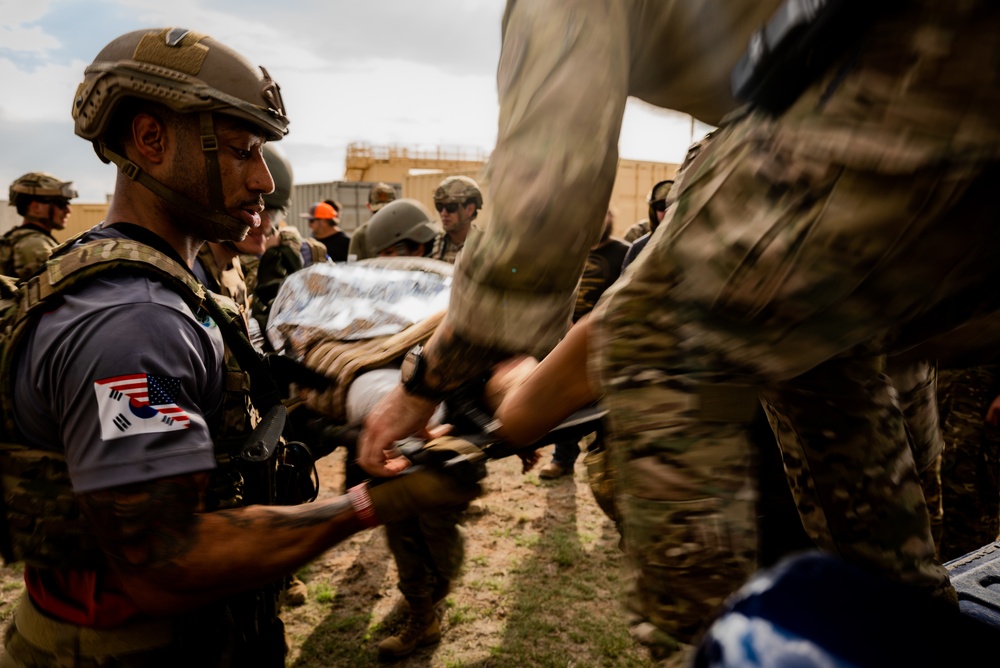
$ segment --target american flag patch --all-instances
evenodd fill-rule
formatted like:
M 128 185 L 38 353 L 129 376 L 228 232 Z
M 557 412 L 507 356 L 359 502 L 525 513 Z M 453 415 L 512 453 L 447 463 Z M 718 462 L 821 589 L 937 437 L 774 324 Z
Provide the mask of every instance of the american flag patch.
M 180 389 L 180 380 L 176 378 L 146 374 L 130 374 L 96 381 L 94 387 L 97 400 L 103 441 L 107 441 L 134 434 L 158 433 L 185 429 L 190 426 L 190 416 L 174 402 Z

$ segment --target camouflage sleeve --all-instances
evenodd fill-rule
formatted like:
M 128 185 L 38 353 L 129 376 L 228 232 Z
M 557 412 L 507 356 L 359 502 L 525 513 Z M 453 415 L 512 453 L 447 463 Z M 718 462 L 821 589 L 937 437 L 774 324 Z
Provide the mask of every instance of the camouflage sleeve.
M 354 260 L 362 260 L 371 257 L 367 245 L 366 237 L 367 223 L 364 223 L 353 231 L 349 247 L 348 256 L 355 256 Z
M 628 90 L 630 56 L 625 3 L 544 1 L 509 3 L 504 19 L 502 51 L 498 71 L 500 110 L 498 141 L 487 169 L 493 212 L 482 228 L 471 231 L 456 269 L 448 322 L 465 339 L 484 346 L 537 353 L 551 348 L 566 331 L 573 309 L 577 283 L 590 247 L 597 241 L 615 176 L 618 156 L 617 143 Z
M 41 233 L 32 233 L 24 236 L 14 246 L 12 256 L 15 274 L 20 278 L 27 278 L 35 274 L 48 259 L 57 244 L 53 239 Z

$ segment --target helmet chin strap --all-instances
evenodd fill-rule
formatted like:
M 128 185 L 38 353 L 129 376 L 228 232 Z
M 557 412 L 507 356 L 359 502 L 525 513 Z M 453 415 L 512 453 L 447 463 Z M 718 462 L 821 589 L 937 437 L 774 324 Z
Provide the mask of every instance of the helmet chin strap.
M 194 216 L 208 220 L 226 229 L 235 231 L 244 229 L 248 226 L 242 221 L 225 213 L 225 203 L 218 160 L 218 142 L 215 134 L 211 112 L 200 112 L 201 141 L 202 149 L 205 157 L 206 171 L 208 182 L 210 207 L 205 206 L 169 188 L 155 179 L 126 157 L 114 151 L 104 141 L 94 141 L 94 149 L 102 161 L 114 163 L 125 176 L 140 184 L 161 198 Z

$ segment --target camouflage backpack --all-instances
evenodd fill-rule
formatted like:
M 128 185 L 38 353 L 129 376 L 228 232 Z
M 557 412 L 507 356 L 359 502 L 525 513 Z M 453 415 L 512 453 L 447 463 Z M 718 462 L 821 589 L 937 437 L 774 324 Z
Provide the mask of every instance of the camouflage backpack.
M 93 277 L 113 271 L 131 269 L 152 275 L 173 285 L 195 311 L 201 308 L 207 292 L 183 267 L 146 245 L 127 239 L 103 239 L 71 247 L 74 238 L 64 244 L 41 272 L 21 284 L 11 277 L 0 276 L 0 405 L 3 414 L 0 429 L 0 553 L 6 563 L 21 561 L 35 566 L 63 568 L 71 564 L 77 568 L 95 565 L 104 561 L 92 532 L 83 520 L 71 486 L 65 458 L 61 452 L 34 448 L 23 443 L 13 415 L 14 370 L 20 345 L 39 317 L 54 307 L 63 294 Z

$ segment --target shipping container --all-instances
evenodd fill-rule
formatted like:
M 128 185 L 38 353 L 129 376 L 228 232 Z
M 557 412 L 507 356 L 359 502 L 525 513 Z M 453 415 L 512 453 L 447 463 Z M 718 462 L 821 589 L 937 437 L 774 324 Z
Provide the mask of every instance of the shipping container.
M 367 207 L 369 190 L 377 182 L 363 182 L 335 181 L 333 182 L 296 185 L 293 188 L 292 197 L 287 220 L 288 224 L 295 227 L 305 236 L 310 236 L 310 231 L 307 218 L 303 218 L 300 214 L 308 214 L 311 207 L 316 203 L 332 198 L 341 204 L 340 225 L 343 230 L 349 233 L 368 220 L 371 214 Z M 397 198 L 403 197 L 403 185 L 399 183 L 390 183 L 396 192 Z

